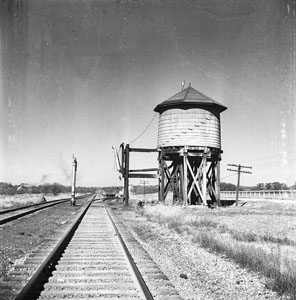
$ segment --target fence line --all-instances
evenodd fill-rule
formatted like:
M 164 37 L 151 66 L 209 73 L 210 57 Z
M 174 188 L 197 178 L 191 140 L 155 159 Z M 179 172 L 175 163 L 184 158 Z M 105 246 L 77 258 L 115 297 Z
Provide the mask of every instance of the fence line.
M 272 199 L 296 199 L 296 190 L 254 190 L 252 191 L 239 191 L 239 198 L 247 198 Z M 235 199 L 236 193 L 236 191 L 221 191 L 220 193 L 220 197 L 221 199 L 226 198 L 231 198 Z

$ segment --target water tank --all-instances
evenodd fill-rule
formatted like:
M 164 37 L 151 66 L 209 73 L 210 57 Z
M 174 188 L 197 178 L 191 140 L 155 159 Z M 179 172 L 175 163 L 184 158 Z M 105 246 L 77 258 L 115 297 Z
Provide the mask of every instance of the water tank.
M 154 110 L 159 113 L 158 148 L 169 147 L 187 146 L 196 147 L 205 147 L 221 149 L 220 113 L 228 108 L 226 107 L 216 101 L 194 89 L 190 86 L 156 106 Z

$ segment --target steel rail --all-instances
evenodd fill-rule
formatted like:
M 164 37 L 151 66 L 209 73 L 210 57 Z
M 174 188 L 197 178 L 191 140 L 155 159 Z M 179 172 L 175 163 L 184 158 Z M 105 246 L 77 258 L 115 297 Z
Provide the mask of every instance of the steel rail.
M 70 198 L 65 198 L 67 199 L 61 199 L 45 203 L 41 203 L 45 206 L 40 207 L 21 213 L 17 214 L 13 216 L 8 217 L 1 220 L 0 221 L 0 225 L 6 224 L 7 223 L 18 219 L 22 217 L 30 214 L 40 210 L 48 208 L 52 206 L 60 204 L 65 202 L 70 201 Z M 80 199 L 88 197 L 89 196 L 79 196 L 78 200 L 79 199 Z M 24 208 L 23 206 L 22 208 Z
M 49 203 L 52 203 L 64 200 L 67 200 L 65 199 L 57 199 L 59 200 L 55 200 L 48 202 L 44 202 L 28 205 L 23 206 L 19 207 L 9 208 L 11 209 L 0 210 L 0 215 L 7 214 L 5 213 L 10 213 L 16 211 L 29 208 L 38 206 L 43 205 L 45 205 Z
M 0 211 L 0 215 L 7 213 L 13 212 L 19 210 L 28 208 L 43 205 L 45 205 L 49 203 L 52 203 L 64 200 L 69 200 L 72 198 L 61 198 L 63 199 L 58 199 L 46 202 L 44 202 L 28 205 L 17 207 L 1 210 Z M 85 196 L 81 196 L 75 198 L 77 199 L 80 199 L 87 196 L 83 195 Z
M 145 282 L 130 253 L 127 247 L 122 238 L 120 233 L 115 224 L 109 212 L 104 203 L 104 207 L 108 216 L 109 216 L 110 220 L 118 238 L 121 245 L 127 257 L 131 267 L 134 273 L 135 277 L 139 284 L 145 297 L 145 299 L 150 300 L 154 300 L 154 299 Z
M 45 206 L 40 207 L 21 213 L 5 218 L 1 220 L 0 221 L 0 225 L 2 225 L 11 221 L 18 219 L 22 217 L 30 214 L 40 210 L 48 208 L 52 206 L 54 206 L 68 201 L 70 200 L 61 200 L 61 201 L 53 203 L 49 203 L 43 205 Z
M 82 212 L 77 216 L 73 224 L 62 237 L 58 243 L 53 249 L 50 253 L 45 259 L 33 275 L 20 292 L 16 297 L 15 300 L 24 300 L 31 299 L 32 294 L 36 293 L 36 287 L 38 287 L 42 281 L 45 273 L 50 272 L 56 267 L 54 262 L 58 260 L 62 252 L 66 247 L 80 223 L 93 201 L 96 195 L 94 195 L 89 202 Z

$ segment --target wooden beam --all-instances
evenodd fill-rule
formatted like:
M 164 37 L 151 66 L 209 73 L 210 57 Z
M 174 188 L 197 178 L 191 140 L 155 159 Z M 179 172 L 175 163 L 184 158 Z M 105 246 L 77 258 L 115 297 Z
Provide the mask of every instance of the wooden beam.
M 166 163 L 167 162 L 163 159 L 163 155 L 162 158 L 162 172 L 161 176 L 162 180 L 163 196 L 163 201 L 165 201 L 167 194 L 167 192 L 170 180 L 171 175 L 170 172 L 169 168 Z
M 129 174 L 128 177 L 131 178 L 159 178 L 159 175 L 158 174 L 154 174 L 140 173 L 132 173 L 134 174 Z
M 129 148 L 130 152 L 158 152 L 158 149 L 154 148 L 130 148 L 130 150 Z
M 158 171 L 161 169 L 157 168 L 149 168 L 147 169 L 139 169 L 129 170 L 130 174 L 132 172 L 147 172 Z
M 200 153 L 194 152 L 196 153 L 192 152 L 194 153 L 188 153 L 188 156 L 191 157 L 203 157 L 204 155 L 204 153 L 202 152 L 198 152 Z M 210 157 L 210 155 L 207 156 Z
M 174 178 L 177 174 L 179 169 L 179 165 L 177 164 L 172 164 L 166 169 L 169 174 L 170 175 L 166 174 L 166 178 L 167 180 L 166 184 L 164 188 L 164 199 L 165 199 L 168 193 L 169 189 L 169 187 L 172 187 L 173 190 L 173 182 Z M 169 168 L 173 168 L 173 169 L 171 174 Z
M 206 205 L 207 203 L 206 197 L 207 195 L 207 158 L 206 160 L 207 155 L 205 152 L 202 162 L 202 199 L 204 204 Z
M 202 198 L 202 193 L 198 184 L 198 183 L 197 179 L 201 171 L 201 170 L 199 167 L 195 176 L 194 173 L 189 162 L 187 160 L 187 165 L 191 175 L 193 179 L 193 181 L 188 193 L 188 197 L 189 197 L 191 193 L 195 186 L 197 190 L 199 195 L 203 202 L 204 203 L 203 199 Z
M 128 206 L 129 198 L 129 144 L 127 144 L 124 150 L 124 186 L 124 205 L 127 206 Z
M 183 180 L 184 176 L 184 172 L 182 164 L 182 162 L 179 162 L 179 170 L 180 174 L 179 172 L 180 178 L 179 177 L 180 183 L 180 199 L 183 203 L 184 201 L 183 197 L 184 195 L 183 190 L 184 178 Z
M 159 158 L 158 156 L 159 162 L 160 173 L 159 180 L 159 201 L 163 202 L 165 201 L 164 194 L 164 181 L 165 179 L 164 168 L 163 151 L 162 151 L 160 152 L 159 153 Z
M 216 172 L 215 176 L 216 175 L 215 187 L 216 191 L 216 198 L 218 206 L 219 207 L 221 207 L 220 190 L 220 161 L 218 161 L 214 170 Z
M 184 174 L 183 181 L 183 205 L 187 205 L 188 203 L 188 199 L 187 190 L 188 186 L 187 163 L 187 150 L 185 145 L 183 156 L 183 176 Z
M 173 168 L 173 161 L 172 164 L 169 166 L 167 166 L 166 161 L 163 160 L 164 166 L 163 171 L 164 169 L 164 173 L 168 181 L 170 179 L 171 175 L 170 168 Z

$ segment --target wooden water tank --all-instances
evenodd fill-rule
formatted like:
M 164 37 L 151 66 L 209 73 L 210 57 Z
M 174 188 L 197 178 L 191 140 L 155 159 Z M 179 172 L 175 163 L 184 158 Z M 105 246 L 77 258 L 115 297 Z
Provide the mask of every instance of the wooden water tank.
M 221 149 L 220 113 L 228 108 L 226 107 L 216 101 L 201 93 L 190 86 L 156 106 L 154 111 L 159 112 L 158 148 L 169 147 L 187 146 L 198 147 L 205 147 Z

